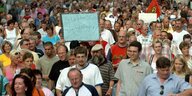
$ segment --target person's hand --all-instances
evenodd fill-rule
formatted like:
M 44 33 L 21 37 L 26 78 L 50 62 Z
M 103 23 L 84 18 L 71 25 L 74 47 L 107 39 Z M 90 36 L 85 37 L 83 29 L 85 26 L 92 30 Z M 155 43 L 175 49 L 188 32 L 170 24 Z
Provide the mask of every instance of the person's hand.
M 112 94 L 112 88 L 109 88 L 105 95 L 106 96 L 111 96 Z
M 118 62 L 117 64 L 113 64 L 113 68 L 117 68 L 119 64 Z

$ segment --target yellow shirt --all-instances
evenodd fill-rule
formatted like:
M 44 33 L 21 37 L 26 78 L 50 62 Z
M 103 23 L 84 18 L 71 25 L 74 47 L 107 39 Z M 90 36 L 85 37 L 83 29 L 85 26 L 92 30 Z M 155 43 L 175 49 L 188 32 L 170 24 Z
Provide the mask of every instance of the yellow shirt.
M 173 33 L 174 31 L 172 27 L 167 28 L 169 29 L 164 29 L 161 31 L 167 31 L 169 33 Z
M 4 67 L 5 67 L 11 64 L 11 59 L 4 54 L 3 54 L 1 55 L 0 56 L 0 62 L 2 62 Z

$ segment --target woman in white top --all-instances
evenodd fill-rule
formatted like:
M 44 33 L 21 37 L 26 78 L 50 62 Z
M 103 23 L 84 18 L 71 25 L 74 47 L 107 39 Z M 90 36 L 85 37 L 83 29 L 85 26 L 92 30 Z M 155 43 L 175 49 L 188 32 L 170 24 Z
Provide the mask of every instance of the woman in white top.
M 7 23 L 7 28 L 5 30 L 5 38 L 6 40 L 11 42 L 12 44 L 13 46 L 16 39 L 17 33 L 16 32 L 16 28 L 14 28 L 15 21 L 13 20 L 9 20 Z
M 58 25 L 54 27 L 55 33 L 57 35 L 59 35 L 59 32 L 62 26 L 61 20 L 60 16 L 57 16 L 56 18 L 58 22 Z
M 147 58 L 148 63 L 150 64 L 152 68 L 154 73 L 158 72 L 157 71 L 156 66 L 156 62 L 158 58 L 162 56 L 162 47 L 163 49 L 162 42 L 161 41 L 157 39 L 158 40 L 154 40 L 152 44 L 152 46 L 155 52 L 156 53 L 152 54 L 149 56 Z

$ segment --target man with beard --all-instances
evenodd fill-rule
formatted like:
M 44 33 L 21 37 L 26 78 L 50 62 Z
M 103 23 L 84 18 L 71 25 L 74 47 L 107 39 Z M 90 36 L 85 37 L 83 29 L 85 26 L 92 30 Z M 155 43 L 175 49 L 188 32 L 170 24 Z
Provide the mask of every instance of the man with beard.
M 99 69 L 101 73 L 102 79 L 103 77 L 103 82 L 104 82 L 102 86 L 102 96 L 110 96 L 112 95 L 112 91 L 114 83 L 115 78 L 114 77 L 114 70 L 110 61 L 109 63 L 106 58 L 104 56 L 103 52 L 103 48 L 101 44 L 96 44 L 96 45 L 92 47 L 91 51 L 92 59 L 91 57 L 90 62 L 98 66 Z

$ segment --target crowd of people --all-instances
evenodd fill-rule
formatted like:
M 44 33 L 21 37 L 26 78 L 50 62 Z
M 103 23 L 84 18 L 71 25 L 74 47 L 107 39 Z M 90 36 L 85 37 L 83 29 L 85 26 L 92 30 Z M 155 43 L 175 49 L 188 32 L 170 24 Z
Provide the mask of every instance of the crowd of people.
M 192 19 L 192 0 L 0 0 L 0 81 L 0 96 L 8 95 L 9 96 L 191 96 L 192 94 Z M 80 41 L 76 40 L 72 41 L 65 41 L 62 22 L 61 14 L 86 13 L 86 12 L 91 13 L 98 12 L 98 17 L 100 39 L 97 41 Z M 160 9 L 160 16 L 157 17 L 157 20 L 147 23 L 143 20 L 139 18 L 139 13 L 145 13 L 151 1 L 158 2 Z

